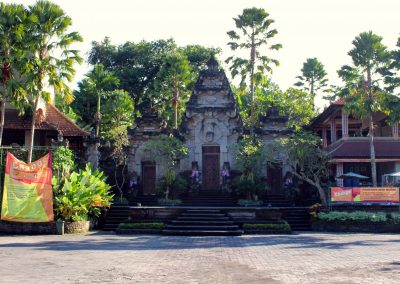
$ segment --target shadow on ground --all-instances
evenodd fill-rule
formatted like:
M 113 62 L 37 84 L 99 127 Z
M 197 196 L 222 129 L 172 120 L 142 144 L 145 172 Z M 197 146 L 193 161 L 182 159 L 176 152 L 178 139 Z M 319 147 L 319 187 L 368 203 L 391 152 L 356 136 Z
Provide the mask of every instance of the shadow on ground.
M 391 239 L 354 241 L 354 238 L 349 239 L 344 235 L 303 234 L 297 235 L 274 235 L 235 237 L 191 237 L 169 236 L 133 235 L 125 235 L 119 236 L 102 232 L 92 234 L 76 236 L 60 236 L 58 240 L 54 240 L 55 236 L 51 236 L 52 239 L 36 242 L 34 238 L 29 242 L 16 242 L 4 243 L 0 236 L 0 248 L 31 248 L 39 250 L 68 251 L 91 250 L 107 251 L 108 250 L 165 250 L 198 249 L 223 248 L 241 248 L 259 246 L 283 246 L 282 249 L 288 250 L 301 248 L 305 249 L 310 248 L 314 248 L 330 250 L 344 250 L 349 248 L 369 246 L 379 246 L 389 242 L 394 243 L 400 242 L 399 239 Z

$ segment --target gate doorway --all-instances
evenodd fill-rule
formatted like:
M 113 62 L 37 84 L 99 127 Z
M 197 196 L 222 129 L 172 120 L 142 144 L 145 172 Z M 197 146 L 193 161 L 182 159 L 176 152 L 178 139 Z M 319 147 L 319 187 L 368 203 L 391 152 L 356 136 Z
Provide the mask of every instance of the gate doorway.
M 203 183 L 203 190 L 208 191 L 215 191 L 219 190 L 220 184 L 220 145 L 211 145 L 209 146 L 203 146 L 202 149 L 203 154 L 202 157 L 202 161 Z
M 144 161 L 143 163 L 142 161 L 142 191 L 143 195 L 151 195 L 156 193 L 156 166 L 155 162 Z
M 272 194 L 283 194 L 282 187 L 283 183 L 282 172 L 282 167 L 281 163 L 268 163 L 267 168 L 267 180 L 269 188 L 269 192 Z

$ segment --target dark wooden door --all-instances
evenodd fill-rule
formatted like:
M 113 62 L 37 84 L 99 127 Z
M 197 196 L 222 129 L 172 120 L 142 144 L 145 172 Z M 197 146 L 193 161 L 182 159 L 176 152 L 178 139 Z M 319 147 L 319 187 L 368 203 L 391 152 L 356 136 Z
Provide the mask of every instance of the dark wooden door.
M 219 145 L 215 146 L 203 146 L 203 164 L 202 168 L 203 176 L 203 190 L 219 190 L 220 182 L 220 149 Z
M 154 162 L 142 162 L 142 190 L 144 195 L 148 195 L 155 194 L 156 192 L 156 166 Z
M 270 163 L 268 164 L 267 173 L 267 179 L 270 190 L 269 192 L 273 194 L 283 194 L 282 188 L 283 184 L 282 171 L 282 165 L 279 163 Z

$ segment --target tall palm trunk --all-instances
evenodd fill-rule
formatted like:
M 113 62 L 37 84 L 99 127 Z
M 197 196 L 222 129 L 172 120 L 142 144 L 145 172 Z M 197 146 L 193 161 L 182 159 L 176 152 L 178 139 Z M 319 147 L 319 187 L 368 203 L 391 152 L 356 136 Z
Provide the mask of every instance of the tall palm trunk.
M 102 95 L 98 94 L 97 101 L 97 110 L 95 116 L 95 129 L 96 137 L 99 137 L 99 132 L 101 120 L 101 96 Z
M 377 185 L 377 179 L 376 158 L 375 154 L 374 135 L 374 130 L 373 115 L 372 110 L 373 112 L 372 105 L 373 102 L 372 85 L 371 71 L 369 67 L 367 70 L 368 88 L 368 97 L 370 101 L 371 107 L 369 111 L 370 112 L 369 117 L 369 127 L 370 129 L 369 134 L 370 152 L 371 172 L 372 182 L 374 187 L 378 186 Z
M 175 90 L 174 93 L 173 101 L 174 115 L 174 128 L 177 129 L 178 127 L 178 107 L 179 95 L 179 91 Z
M 6 100 L 4 96 L 1 100 L 1 110 L 0 127 L 0 146 L 2 146 L 2 141 L 4 126 L 5 118 L 6 104 Z
M 36 119 L 36 112 L 37 110 L 40 97 L 41 90 L 40 90 L 36 97 L 34 106 L 31 124 L 31 130 L 29 144 L 29 149 L 27 163 L 31 163 L 32 162 L 32 158 L 34 142 L 35 129 Z
M 250 60 L 251 67 L 250 82 L 251 99 L 250 118 L 250 133 L 252 137 L 253 135 L 255 124 L 255 94 L 254 77 L 255 57 L 256 56 L 255 43 L 254 44 L 255 38 L 254 31 L 253 31 L 251 39 L 252 43 L 251 49 Z

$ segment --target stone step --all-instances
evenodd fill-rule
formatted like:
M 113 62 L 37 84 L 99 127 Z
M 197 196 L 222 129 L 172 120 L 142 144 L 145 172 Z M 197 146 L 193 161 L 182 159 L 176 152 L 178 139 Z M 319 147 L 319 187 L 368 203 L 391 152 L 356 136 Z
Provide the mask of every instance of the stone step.
M 178 225 L 220 225 L 224 226 L 229 225 L 233 225 L 234 223 L 234 222 L 230 220 L 225 221 L 221 221 L 203 220 L 190 220 L 192 221 L 184 220 L 173 220 L 172 219 L 171 224 Z
M 190 217 L 181 216 L 177 217 L 177 220 L 188 221 L 209 221 L 228 221 L 229 219 L 229 217 L 195 217 Z
M 162 231 L 164 235 L 168 235 L 189 236 L 239 236 L 243 234 L 243 230 L 224 231 L 226 230 L 217 231 L 197 230 L 170 230 L 166 229 Z
M 214 209 L 189 209 L 191 210 L 186 210 L 186 213 L 220 213 L 221 211 L 222 210 Z
M 206 225 L 201 226 L 193 225 L 168 225 L 167 228 L 169 230 L 194 230 L 219 231 L 224 230 L 222 231 L 236 230 L 240 229 L 238 225 L 227 225 L 229 226 L 223 225 L 214 225 L 216 226 Z
M 186 212 L 188 213 L 183 213 L 179 216 L 186 217 L 226 217 L 226 214 L 222 213 L 206 213 L 198 212 L 200 213 Z

